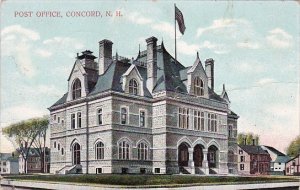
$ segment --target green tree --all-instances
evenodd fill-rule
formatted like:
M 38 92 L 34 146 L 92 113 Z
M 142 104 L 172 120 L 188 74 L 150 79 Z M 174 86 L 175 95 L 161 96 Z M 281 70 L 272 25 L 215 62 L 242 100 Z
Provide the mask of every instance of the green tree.
M 42 147 L 38 141 L 42 139 L 38 137 L 44 136 L 43 143 L 43 150 L 40 151 L 40 157 L 45 149 L 45 141 L 46 131 L 48 127 L 49 121 L 47 117 L 42 117 L 40 118 L 34 118 L 26 120 L 16 123 L 10 125 L 6 127 L 2 130 L 4 135 L 8 136 L 10 141 L 13 143 L 15 147 L 18 152 L 22 157 L 24 160 L 24 173 L 27 173 L 27 161 L 30 148 L 36 148 L 38 149 Z M 41 164 L 43 160 L 41 158 Z
M 246 141 L 246 145 L 252 145 L 253 143 L 253 138 L 255 141 L 255 145 L 259 145 L 259 135 L 256 135 L 252 133 L 239 133 L 237 137 L 237 143 L 240 145 L 244 145 L 245 143 L 245 139 Z
M 252 145 L 253 143 L 253 133 L 248 133 L 246 136 L 246 144 L 248 145 Z
M 288 156 L 293 157 L 298 156 L 296 155 L 300 154 L 300 135 L 298 136 L 291 142 L 289 146 L 288 146 L 286 151 Z
M 244 144 L 244 142 L 245 134 L 241 133 L 238 133 L 237 139 L 237 143 L 240 145 Z

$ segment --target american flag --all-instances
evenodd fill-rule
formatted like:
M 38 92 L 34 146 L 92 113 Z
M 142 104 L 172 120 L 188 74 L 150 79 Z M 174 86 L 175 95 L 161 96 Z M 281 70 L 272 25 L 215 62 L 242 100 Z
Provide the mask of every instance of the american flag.
M 175 19 L 176 19 L 179 26 L 179 29 L 182 34 L 184 34 L 184 32 L 186 28 L 184 22 L 184 20 L 182 12 L 175 6 Z

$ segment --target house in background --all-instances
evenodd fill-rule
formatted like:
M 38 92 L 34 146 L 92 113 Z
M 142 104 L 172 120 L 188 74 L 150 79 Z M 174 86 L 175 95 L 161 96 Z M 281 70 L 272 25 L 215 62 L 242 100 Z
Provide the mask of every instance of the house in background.
M 239 145 L 238 148 L 238 173 L 242 175 L 259 174 L 268 174 L 268 173 L 270 166 L 271 158 L 269 154 L 259 146 L 255 145 Z
M 277 175 L 284 175 L 285 173 L 285 166 L 286 162 L 288 162 L 291 158 L 283 153 L 274 148 L 270 146 L 268 146 L 262 145 L 261 148 L 269 153 L 272 160 L 271 159 L 270 168 L 270 174 Z
M 46 147 L 45 156 L 44 160 L 45 166 L 44 171 L 42 171 L 42 164 L 41 159 L 43 159 L 43 156 L 41 157 L 37 149 L 35 148 L 30 148 L 28 155 L 27 164 L 27 173 L 49 173 L 50 169 L 50 152 L 49 148 Z M 19 171 L 20 173 L 24 173 L 25 161 L 21 155 L 19 157 Z
M 286 163 L 286 167 L 285 165 L 286 171 L 286 175 L 300 175 L 300 154 L 297 155 L 297 156 L 291 159 L 287 162 Z
M 18 168 L 18 157 L 14 157 L 14 154 L 12 153 L 0 153 L 0 174 L 17 174 L 19 173 Z

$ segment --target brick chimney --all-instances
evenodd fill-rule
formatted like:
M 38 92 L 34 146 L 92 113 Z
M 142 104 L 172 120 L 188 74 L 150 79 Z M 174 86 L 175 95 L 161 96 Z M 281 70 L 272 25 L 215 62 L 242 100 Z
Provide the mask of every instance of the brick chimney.
M 147 45 L 147 80 L 146 85 L 151 94 L 152 92 L 157 80 L 157 38 L 156 38 L 152 36 L 146 39 Z
M 109 40 L 105 39 L 99 42 L 99 75 L 101 75 L 105 73 L 105 72 L 112 62 L 112 47 L 113 43 Z
M 214 89 L 214 61 L 211 57 L 209 60 L 208 58 L 205 62 L 205 69 L 208 79 L 208 87 L 210 87 L 213 91 Z

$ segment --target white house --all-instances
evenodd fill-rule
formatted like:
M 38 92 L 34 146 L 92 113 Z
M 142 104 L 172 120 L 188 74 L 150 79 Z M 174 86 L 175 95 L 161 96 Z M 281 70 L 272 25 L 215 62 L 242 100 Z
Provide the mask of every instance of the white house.
M 274 148 L 270 146 L 262 145 L 261 147 L 270 154 L 271 160 L 272 158 L 270 165 L 270 173 L 273 174 L 282 174 L 282 176 L 285 172 L 285 168 L 286 162 L 288 162 L 291 158 L 283 153 Z
M 0 153 L 0 174 L 17 174 L 19 173 L 18 168 L 18 157 L 12 157 L 14 156 L 10 153 Z

